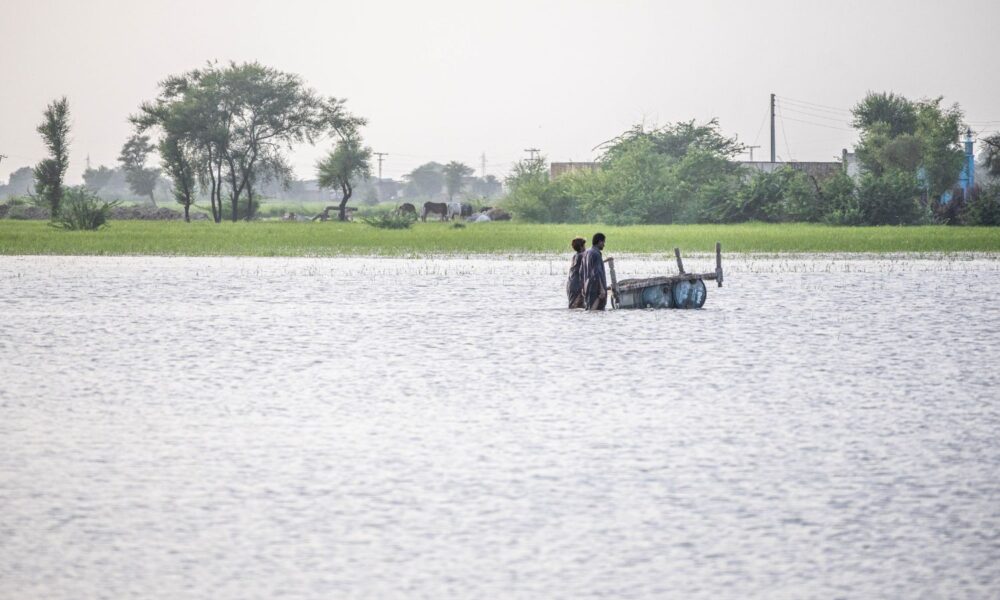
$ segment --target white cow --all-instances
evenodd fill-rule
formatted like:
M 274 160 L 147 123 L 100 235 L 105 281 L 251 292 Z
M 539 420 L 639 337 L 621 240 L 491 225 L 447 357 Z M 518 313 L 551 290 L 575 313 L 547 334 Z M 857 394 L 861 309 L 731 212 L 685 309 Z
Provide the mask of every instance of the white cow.
M 446 219 L 450 221 L 457 217 L 461 216 L 461 202 L 447 202 L 447 210 Z

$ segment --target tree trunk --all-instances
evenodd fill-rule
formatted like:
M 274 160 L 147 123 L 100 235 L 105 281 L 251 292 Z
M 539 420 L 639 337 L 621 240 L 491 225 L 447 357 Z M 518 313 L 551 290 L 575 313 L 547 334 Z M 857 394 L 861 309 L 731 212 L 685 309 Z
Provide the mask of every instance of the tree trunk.
M 188 201 L 184 206 L 184 212 L 185 222 L 190 222 L 189 210 L 190 208 L 190 201 Z
M 250 221 L 253 215 L 253 199 L 252 186 L 248 180 L 247 185 L 247 207 L 246 211 L 245 220 Z
M 218 209 L 218 213 L 216 217 L 216 223 L 221 223 L 223 216 L 222 187 L 222 183 L 223 181 L 221 172 L 222 168 L 221 160 L 216 166 L 216 179 L 217 183 L 215 192 L 216 196 L 216 201 Z
M 154 208 L 158 208 L 158 206 L 155 200 L 154 193 L 155 192 L 151 190 L 149 195 L 151 203 Z
M 346 215 L 346 206 L 352 194 L 352 187 L 348 184 L 342 184 L 342 190 L 343 196 L 339 206 L 339 220 L 343 222 L 347 220 Z

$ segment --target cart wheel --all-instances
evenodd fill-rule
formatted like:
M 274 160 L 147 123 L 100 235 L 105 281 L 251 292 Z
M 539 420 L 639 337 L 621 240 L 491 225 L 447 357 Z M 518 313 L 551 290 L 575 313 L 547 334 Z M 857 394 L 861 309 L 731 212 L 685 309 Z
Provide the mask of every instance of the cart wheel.
M 691 281 L 681 281 L 674 284 L 672 292 L 674 307 L 685 309 L 697 309 L 702 307 L 706 299 L 707 294 L 707 290 L 703 280 L 698 279 Z
M 641 304 L 642 308 L 673 308 L 673 302 L 669 286 L 654 286 L 642 289 Z

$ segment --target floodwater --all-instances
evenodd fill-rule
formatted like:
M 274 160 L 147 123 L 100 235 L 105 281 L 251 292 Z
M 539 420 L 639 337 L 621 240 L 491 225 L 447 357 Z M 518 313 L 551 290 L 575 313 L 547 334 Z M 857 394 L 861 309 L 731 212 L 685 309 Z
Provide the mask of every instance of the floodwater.
M 563 258 L 457 259 L 339 259 L 2 257 L 0 265 L 0 599 L 157 598 L 998 598 L 1000 584 L 1000 261 L 989 257 L 832 257 L 729 259 L 725 288 L 710 285 L 704 310 L 586 313 L 563 310 Z M 619 277 L 674 273 L 673 261 L 619 257 Z M 710 269 L 711 257 L 687 258 L 688 270 Z

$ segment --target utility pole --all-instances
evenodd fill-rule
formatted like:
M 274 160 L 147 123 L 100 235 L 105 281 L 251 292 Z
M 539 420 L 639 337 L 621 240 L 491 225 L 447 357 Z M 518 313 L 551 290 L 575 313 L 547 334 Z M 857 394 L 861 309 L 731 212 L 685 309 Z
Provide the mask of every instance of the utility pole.
M 481 178 L 485 179 L 486 175 L 486 157 L 485 153 L 482 153 L 481 158 Z
M 382 199 L 382 164 L 385 156 L 388 156 L 388 153 L 380 152 L 373 152 L 377 156 L 378 164 L 378 172 L 377 195 L 378 199 L 381 203 Z
M 86 169 L 87 171 L 91 170 L 91 163 L 89 153 L 86 158 Z
M 378 179 L 380 183 L 382 179 L 382 164 L 385 156 L 388 156 L 388 153 L 382 152 L 373 152 L 377 156 L 378 164 Z
M 776 161 L 775 132 L 775 94 L 771 92 L 770 97 L 770 162 L 775 163 Z
M 528 148 L 523 150 L 529 153 L 529 160 L 533 162 L 537 160 L 537 156 L 541 149 L 535 148 Z
M 2 163 L 2 160 L 8 157 L 5 155 L 0 154 L 0 163 Z
M 750 145 L 745 147 L 749 150 L 749 157 L 750 162 L 753 162 L 753 153 L 754 149 L 757 149 L 761 147 L 760 145 Z

